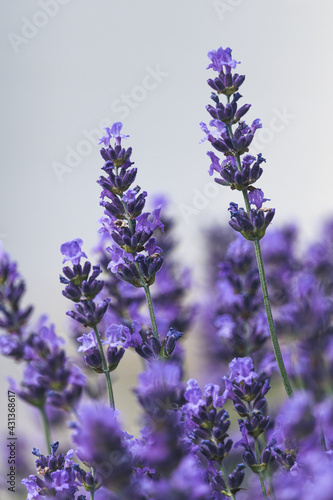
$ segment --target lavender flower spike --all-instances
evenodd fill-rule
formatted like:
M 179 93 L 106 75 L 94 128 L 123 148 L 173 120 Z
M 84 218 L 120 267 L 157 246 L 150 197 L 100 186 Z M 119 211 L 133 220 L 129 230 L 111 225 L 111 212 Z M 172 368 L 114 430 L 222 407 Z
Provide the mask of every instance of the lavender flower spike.
M 122 126 L 121 122 L 116 122 L 107 132 L 107 136 L 100 140 L 107 146 L 101 150 L 101 155 L 106 162 L 102 169 L 107 173 L 108 177 L 102 176 L 97 182 L 102 186 L 101 203 L 105 210 L 105 216 L 101 219 L 103 226 L 101 232 L 108 232 L 115 244 L 109 250 L 111 257 L 109 268 L 119 278 L 135 286 L 144 288 L 152 325 L 153 334 L 158 339 L 157 325 L 149 288 L 154 283 L 156 274 L 160 269 L 163 263 L 163 258 L 160 253 L 161 249 L 156 245 L 156 241 L 152 234 L 158 229 L 163 230 L 163 225 L 160 220 L 160 206 L 151 213 L 143 212 L 145 205 L 147 193 L 144 191 L 140 193 L 140 186 L 131 187 L 135 179 L 137 171 L 132 165 L 130 158 L 132 152 L 131 148 L 125 150 L 121 144 L 122 138 L 127 137 L 120 133 Z M 109 138 L 115 137 L 116 143 L 114 147 L 111 146 Z
M 261 252 L 260 242 L 275 214 L 275 209 L 262 209 L 262 204 L 265 200 L 261 190 L 256 190 L 251 185 L 260 178 L 262 171 L 260 164 L 263 160 L 260 154 L 256 162 L 252 165 L 254 158 L 247 154 L 242 161 L 241 156 L 248 152 L 257 130 L 262 127 L 260 120 L 256 118 L 249 127 L 244 120 L 239 121 L 250 109 L 250 105 L 244 105 L 238 109 L 238 102 L 241 97 L 237 92 L 238 88 L 243 82 L 245 77 L 241 77 L 237 74 L 231 74 L 238 62 L 231 58 L 231 48 L 224 49 L 220 48 L 207 54 L 212 63 L 207 67 L 219 73 L 217 78 L 208 80 L 208 84 L 218 93 L 210 96 L 215 105 L 208 105 L 206 109 L 213 118 L 209 125 L 215 129 L 211 130 L 203 123 L 199 124 L 206 134 L 204 140 L 208 140 L 216 150 L 226 156 L 226 161 L 220 163 L 219 159 L 212 151 L 208 152 L 212 162 L 209 172 L 211 176 L 214 170 L 219 173 L 221 177 L 214 180 L 221 185 L 242 191 L 246 210 L 239 208 L 237 203 L 231 203 L 229 209 L 231 216 L 229 224 L 234 230 L 241 233 L 245 238 L 254 242 L 265 307 L 274 351 L 286 392 L 290 398 L 293 392 L 284 363 L 276 333 L 269 300 L 265 274 Z M 226 95 L 227 101 L 225 105 L 220 102 L 220 94 Z

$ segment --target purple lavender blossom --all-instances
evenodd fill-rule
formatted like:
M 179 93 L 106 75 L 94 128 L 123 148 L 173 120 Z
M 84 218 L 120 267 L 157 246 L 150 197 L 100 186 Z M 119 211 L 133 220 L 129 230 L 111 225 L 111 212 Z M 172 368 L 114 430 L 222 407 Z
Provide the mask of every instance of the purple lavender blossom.
M 265 354 L 266 341 L 269 337 L 269 329 L 266 316 L 263 311 L 262 294 L 260 288 L 260 281 L 254 253 L 251 243 L 239 235 L 229 245 L 223 252 L 223 256 L 212 254 L 217 266 L 210 273 L 210 280 L 207 292 L 208 297 L 203 322 L 209 336 L 209 342 L 205 342 L 205 350 L 210 359 L 206 366 L 211 378 L 217 366 L 229 362 L 234 358 L 249 355 L 254 355 L 259 365 Z M 217 251 L 213 245 L 213 249 L 209 248 L 210 254 Z
M 278 441 L 278 445 L 283 444 L 289 449 L 303 449 L 313 447 L 314 443 L 319 449 L 320 445 L 320 436 L 314 434 L 316 422 L 314 414 L 314 399 L 312 394 L 308 391 L 297 391 L 291 401 L 285 402 L 276 418 L 276 437 Z M 312 442 L 316 439 L 317 443 Z
M 231 58 L 231 54 L 232 50 L 229 47 L 224 50 L 221 46 L 219 49 L 208 52 L 208 56 L 212 61 L 206 69 L 212 68 L 214 71 L 221 72 L 224 68 L 226 71 L 236 68 L 236 65 L 241 63 Z
M 299 457 L 296 464 L 291 469 L 289 473 L 281 468 L 274 477 L 273 482 L 274 489 L 280 500 L 297 500 L 301 498 L 304 500 L 312 500 L 315 498 L 320 498 L 320 500 L 330 500 L 332 495 L 333 480 L 331 455 L 318 450 L 312 450 Z
M 99 327 L 101 331 L 110 331 L 112 324 L 113 338 L 107 333 L 109 350 L 118 346 L 135 348 L 139 355 L 148 360 L 156 359 L 160 355 L 168 357 L 172 354 L 179 357 L 181 353 L 178 341 L 182 336 L 184 331 L 193 320 L 194 314 L 194 307 L 185 306 L 182 302 L 184 297 L 191 285 L 188 269 L 179 269 L 178 263 L 169 255 L 168 261 L 157 275 L 152 295 L 156 311 L 156 317 L 158 329 L 161 333 L 161 340 L 156 339 L 150 329 L 150 319 L 142 305 L 145 300 L 145 296 L 142 290 L 133 288 L 130 284 L 118 280 L 114 275 L 107 273 L 101 296 L 112 297 L 112 301 Z M 159 198 L 154 205 L 151 218 L 146 216 L 140 221 L 143 228 L 148 224 L 148 231 L 153 223 L 153 229 L 157 231 L 158 241 L 152 236 L 145 247 L 149 255 L 156 252 L 162 252 L 170 254 L 174 249 L 175 244 L 171 235 L 164 236 L 159 218 L 161 204 L 166 205 L 166 200 Z M 133 256 L 115 245 L 110 250 L 113 258 L 109 264 L 109 258 L 105 248 L 110 240 L 108 233 L 103 233 L 97 249 L 99 254 L 101 268 L 105 271 L 109 265 L 112 272 L 122 271 L 125 267 L 125 261 L 133 263 Z M 126 332 L 128 337 L 133 324 L 137 324 L 136 330 L 138 334 L 134 335 L 136 342 L 131 346 L 124 340 L 126 335 L 115 336 L 115 333 Z M 84 358 L 84 362 L 91 366 L 97 371 L 100 367 L 100 360 L 97 352 Z M 172 219 L 163 217 L 163 223 L 169 232 L 173 224 Z M 80 329 L 76 329 L 79 337 Z
M 66 261 L 71 261 L 73 265 L 79 265 L 80 263 L 80 259 L 83 257 L 87 258 L 86 254 L 80 250 L 83 244 L 83 242 L 81 239 L 77 238 L 77 239 L 67 242 L 61 245 L 61 251 L 62 255 L 64 255 L 63 263 L 68 262 Z
M 179 404 L 182 400 L 183 386 L 181 379 L 182 375 L 181 368 L 177 363 L 171 361 L 167 362 L 158 360 L 150 363 L 146 371 L 142 373 L 138 376 L 139 384 L 135 390 L 138 400 L 146 412 L 154 417 L 152 418 L 158 418 L 158 415 L 163 414 L 175 404 Z
M 131 328 L 132 331 L 127 327 L 123 325 L 117 325 L 113 324 L 109 327 L 105 333 L 106 339 L 104 343 L 112 347 L 121 346 L 125 348 L 131 347 L 135 348 L 142 344 L 142 338 L 140 334 L 141 327 L 138 322 L 134 321 Z
M 105 147 L 110 147 L 110 142 L 112 138 L 114 138 L 116 142 L 117 145 L 120 145 L 121 139 L 124 139 L 130 137 L 127 135 L 121 134 L 121 132 L 123 125 L 121 122 L 117 122 L 112 125 L 111 129 L 107 127 L 105 128 L 106 134 L 100 141 L 99 144 L 103 143 Z
M 241 233 L 247 240 L 260 240 L 265 234 L 267 228 L 274 217 L 275 213 L 275 209 L 251 209 L 249 216 L 243 208 L 238 208 L 237 204 L 231 201 L 229 209 L 231 217 L 229 224 L 234 230 Z
M 184 396 L 188 402 L 182 408 L 187 423 L 187 427 L 191 432 L 194 446 L 192 450 L 197 450 L 211 461 L 221 464 L 231 449 L 232 445 L 232 440 L 228 438 L 228 430 L 230 426 L 230 421 L 228 412 L 222 408 L 226 399 L 220 395 L 220 386 L 211 384 L 206 385 L 203 394 L 196 381 L 191 378 L 188 383 Z
M 205 500 L 210 498 L 210 490 L 209 486 L 205 480 L 203 472 L 198 466 L 197 460 L 192 456 L 187 456 L 180 462 L 178 466 L 167 479 L 163 478 L 157 481 L 145 481 L 143 484 L 143 490 L 149 497 L 158 500 L 163 500 L 167 498 L 187 500 Z
M 54 326 L 45 326 L 45 318 L 41 323 L 38 330 L 33 333 L 27 338 L 24 349 L 24 358 L 27 363 L 24 373 L 23 380 L 19 387 L 11 378 L 11 385 L 15 390 L 19 396 L 30 404 L 39 407 L 46 405 L 52 405 L 67 410 L 76 406 L 79 400 L 86 382 L 86 379 L 79 367 L 71 363 L 66 356 L 65 352 L 61 347 L 64 342 L 55 333 Z
M 80 264 L 80 258 L 86 255 L 81 250 L 82 240 L 74 240 L 61 246 L 61 250 L 68 258 L 63 261 L 72 260 L 73 264 L 73 269 L 68 267 L 63 268 L 64 277 L 60 275 L 60 282 L 66 285 L 63 295 L 67 298 L 75 303 L 75 311 L 68 311 L 66 314 L 85 326 L 96 327 L 103 317 L 109 305 L 110 298 L 105 299 L 97 305 L 94 300 L 104 286 L 104 281 L 96 279 L 102 272 L 99 266 L 94 265 L 90 276 L 91 264 L 88 260 L 83 267 Z
M 239 62 L 236 61 L 231 58 L 231 50 L 229 47 L 224 50 L 221 46 L 218 50 L 210 51 L 208 55 L 212 62 L 208 67 L 218 72 L 218 77 L 208 80 L 208 84 L 219 94 L 222 93 L 225 95 L 230 96 L 236 92 L 242 84 L 246 76 L 231 73 L 231 69 L 234 69 Z
M 17 270 L 17 264 L 11 260 L 8 254 L 3 249 L 0 243 L 0 329 L 4 330 L 8 333 L 0 336 L 0 350 L 3 355 L 10 356 L 17 360 L 22 359 L 24 348 L 24 333 L 23 329 L 27 322 L 33 310 L 32 305 L 22 309 L 21 303 L 25 290 L 25 284 Z
M 102 219 L 103 227 L 102 231 L 107 231 L 115 243 L 110 249 L 111 259 L 109 267 L 119 278 L 137 287 L 144 287 L 153 283 L 156 274 L 162 266 L 163 260 L 159 252 L 159 248 L 149 241 L 155 231 L 159 228 L 163 229 L 163 225 L 160 221 L 160 208 L 155 209 L 153 213 L 143 212 L 147 192 L 140 193 L 140 189 L 137 185 L 133 190 L 131 186 L 136 176 L 136 169 L 130 167 L 133 163 L 129 161 L 131 150 L 124 151 L 121 147 L 121 140 L 124 136 L 119 133 L 123 125 L 119 122 L 114 124 L 109 135 L 117 134 L 115 149 L 110 145 L 110 141 L 102 139 L 101 141 L 108 145 L 108 149 L 101 149 L 101 155 L 107 161 L 103 168 L 109 177 L 101 177 L 98 182 L 103 188 L 101 195 L 101 204 L 105 209 L 105 215 Z M 142 254 L 145 250 L 149 255 Z M 117 132 L 111 132 L 114 128 Z
M 125 486 L 129 481 L 132 470 L 132 460 L 124 442 L 123 434 L 119 426 L 117 419 L 117 412 L 108 407 L 102 406 L 86 406 L 80 408 L 79 422 L 75 426 L 75 431 L 73 436 L 73 440 L 77 446 L 77 455 L 80 459 L 88 464 L 96 470 L 96 478 L 106 487 L 114 491 Z
M 240 122 L 232 137 L 231 137 L 227 127 L 220 125 L 218 120 L 214 120 L 210 122 L 210 126 L 213 126 L 217 128 L 216 132 L 208 130 L 207 134 L 207 127 L 205 124 L 201 124 L 201 128 L 206 132 L 206 138 L 217 151 L 221 152 L 226 156 L 238 156 L 242 155 L 249 150 L 249 147 L 253 140 L 255 132 L 258 128 L 262 128 L 262 125 L 259 119 L 253 121 L 251 126 L 249 126 L 244 122 Z
M 235 358 L 229 365 L 230 373 L 229 377 L 225 376 L 223 378 L 225 385 L 225 390 L 223 396 L 230 399 L 234 403 L 234 408 L 239 415 L 246 420 L 239 420 L 240 426 L 245 428 L 248 434 L 256 439 L 267 427 L 271 418 L 264 415 L 262 411 L 266 404 L 265 394 L 269 391 L 270 387 L 268 379 L 262 381 L 254 370 L 252 358 Z
M 38 458 L 35 461 L 38 475 L 31 475 L 21 481 L 27 489 L 27 500 L 50 498 L 56 498 L 60 500 L 67 500 L 76 499 L 75 495 L 79 490 L 81 483 L 78 478 L 72 458 L 74 454 L 74 450 L 70 450 L 65 454 L 56 454 L 59 446 L 59 442 L 55 442 L 51 444 L 51 454 L 47 456 L 42 455 L 38 449 L 34 448 L 32 453 Z
M 208 173 L 212 176 L 214 171 L 218 172 L 221 178 L 214 178 L 215 182 L 224 186 L 229 186 L 232 190 L 236 189 L 242 191 L 255 182 L 261 177 L 263 170 L 260 166 L 265 160 L 260 153 L 256 159 L 252 155 L 247 155 L 242 159 L 241 168 L 239 171 L 235 156 L 228 156 L 220 163 L 220 159 L 212 152 L 210 151 L 206 153 L 211 159 L 212 162 Z

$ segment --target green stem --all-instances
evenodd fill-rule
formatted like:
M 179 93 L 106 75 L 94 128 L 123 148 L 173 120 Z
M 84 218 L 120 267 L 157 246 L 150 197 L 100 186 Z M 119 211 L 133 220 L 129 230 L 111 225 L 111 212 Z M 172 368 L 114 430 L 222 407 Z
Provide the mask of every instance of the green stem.
M 98 346 L 102 361 L 103 371 L 105 375 L 106 379 L 107 386 L 109 399 L 111 408 L 115 409 L 114 397 L 113 392 L 110 374 L 104 352 L 99 333 L 96 326 L 93 327 L 98 345 Z
M 266 469 L 267 471 L 268 472 L 266 476 L 268 484 L 269 489 L 268 492 L 270 496 L 271 499 L 274 500 L 276 499 L 274 491 L 274 489 L 272 481 L 272 475 L 271 466 L 269 462 Z
M 255 249 L 256 255 L 262 290 L 264 303 L 269 326 L 271 338 L 276 359 L 284 386 L 284 387 L 289 398 L 293 398 L 293 390 L 290 382 L 288 376 L 284 363 L 278 340 L 276 332 L 270 304 L 264 268 L 263 260 L 261 252 L 260 244 L 259 240 L 254 240 Z
M 51 439 L 50 427 L 47 415 L 44 406 L 40 407 L 40 409 L 41 414 L 43 423 L 44 432 L 47 449 L 48 453 L 46 455 L 50 453 Z
M 159 337 L 154 309 L 150 292 L 150 288 L 149 285 L 145 284 L 144 289 L 146 297 L 148 307 L 152 326 L 153 333 L 156 338 L 159 339 Z
M 90 500 L 94 500 L 95 486 L 96 485 L 93 485 L 92 490 L 90 492 Z M 91 468 L 91 471 L 93 479 L 95 479 L 95 472 L 94 468 Z
M 231 492 L 228 481 L 227 472 L 224 465 L 224 463 L 222 460 L 221 470 L 224 481 L 225 482 L 227 491 L 229 495 L 232 500 L 235 500 L 235 497 Z
M 269 326 L 271 338 L 275 355 L 283 383 L 287 394 L 289 398 L 293 398 L 293 391 L 283 360 L 276 332 L 272 314 L 270 304 L 266 280 L 263 262 L 259 240 L 254 240 L 255 249 L 257 262 L 260 278 L 265 308 Z M 251 211 L 250 206 L 247 189 L 246 188 L 242 191 L 248 217 Z M 237 167 L 240 172 L 242 171 L 241 161 L 239 155 L 236 156 Z M 233 133 L 231 125 L 227 126 L 230 138 L 233 138 Z
M 261 464 L 260 458 L 260 454 L 258 440 L 259 439 L 255 438 L 255 447 L 256 453 L 257 463 L 259 467 L 259 471 L 258 471 L 261 487 L 262 492 L 265 500 L 268 500 L 268 498 L 264 480 L 263 473 L 261 470 L 260 464 Z
M 326 452 L 327 450 L 325 436 L 323 429 L 321 428 L 320 436 L 321 446 L 323 451 Z
M 139 266 L 137 262 L 136 261 L 135 266 L 140 278 L 140 282 L 145 292 L 146 299 L 150 316 L 153 333 L 156 338 L 159 339 L 159 337 L 156 320 L 153 304 L 150 292 L 150 286 L 145 282 L 144 277 L 143 277 Z

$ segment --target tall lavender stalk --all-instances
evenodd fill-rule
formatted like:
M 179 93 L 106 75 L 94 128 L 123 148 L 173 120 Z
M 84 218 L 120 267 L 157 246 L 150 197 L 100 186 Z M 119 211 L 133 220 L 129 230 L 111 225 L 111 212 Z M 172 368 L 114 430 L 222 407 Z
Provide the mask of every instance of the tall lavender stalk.
M 250 105 L 246 104 L 239 108 L 237 103 L 241 96 L 237 91 L 244 81 L 245 76 L 230 72 L 240 63 L 231 58 L 231 48 L 221 49 L 207 53 L 211 61 L 208 67 L 218 72 L 218 77 L 208 80 L 208 84 L 214 91 L 211 96 L 215 106 L 208 104 L 207 109 L 213 119 L 209 125 L 214 128 L 209 129 L 206 124 L 201 123 L 201 127 L 206 134 L 206 138 L 218 152 L 223 153 L 226 158 L 222 161 L 211 151 L 207 153 L 212 161 L 209 172 L 212 176 L 215 170 L 221 177 L 213 179 L 218 183 L 242 192 L 246 210 L 231 202 L 229 209 L 231 215 L 230 226 L 235 230 L 241 233 L 245 238 L 254 242 L 256 256 L 264 301 L 274 352 L 285 389 L 289 399 L 294 395 L 284 363 L 276 332 L 270 304 L 260 244 L 260 240 L 265 234 L 267 228 L 275 214 L 275 209 L 265 208 L 263 204 L 267 199 L 261 189 L 254 188 L 253 184 L 259 179 L 263 171 L 260 165 L 265 161 L 260 153 L 256 158 L 247 154 L 256 130 L 262 126 L 259 119 L 254 120 L 250 128 L 241 118 L 248 112 Z M 225 106 L 220 100 L 221 95 L 227 96 Z
M 111 248 L 107 248 L 111 257 L 108 267 L 112 273 L 122 280 L 138 288 L 144 289 L 151 322 L 151 331 L 147 332 L 143 344 L 132 342 L 138 353 L 146 359 L 157 357 L 168 357 L 174 349 L 176 342 L 183 334 L 171 328 L 161 343 L 149 287 L 154 283 L 156 274 L 161 268 L 163 263 L 162 250 L 158 245 L 153 235 L 158 228 L 164 231 L 164 226 L 160 220 L 160 206 L 150 212 L 143 212 L 147 191 L 140 192 L 140 186 L 131 187 L 138 171 L 130 160 L 133 148 L 124 149 L 120 141 L 130 136 L 120 133 L 123 126 L 121 122 L 115 122 L 111 128 L 105 128 L 107 134 L 99 141 L 106 147 L 101 149 L 101 155 L 105 162 L 103 169 L 108 177 L 101 176 L 98 182 L 103 189 L 101 195 L 102 200 L 100 204 L 105 208 L 105 215 L 101 220 L 103 225 L 102 232 L 107 232 L 111 237 L 114 243 Z M 114 146 L 110 144 L 114 139 Z
M 109 297 L 105 299 L 97 305 L 94 300 L 104 286 L 104 281 L 96 279 L 102 272 L 99 266 L 93 266 L 91 275 L 91 263 L 87 260 L 82 268 L 80 261 L 82 257 L 87 257 L 85 253 L 80 250 L 83 243 L 82 239 L 77 239 L 64 243 L 61 247 L 61 252 L 64 256 L 63 263 L 70 260 L 73 265 L 73 269 L 67 266 L 63 268 L 64 276 L 60 276 L 60 281 L 67 286 L 63 291 L 63 295 L 68 299 L 75 303 L 75 311 L 68 311 L 67 314 L 75 320 L 86 327 L 90 327 L 94 330 L 89 334 L 82 337 L 85 344 L 85 348 L 80 350 L 88 351 L 87 355 L 84 359 L 85 363 L 99 373 L 104 373 L 106 381 L 110 406 L 114 409 L 115 407 L 114 398 L 110 373 L 118 364 L 122 356 L 121 352 L 108 350 L 106 360 L 100 335 L 97 326 L 100 322 L 105 314 L 110 301 Z

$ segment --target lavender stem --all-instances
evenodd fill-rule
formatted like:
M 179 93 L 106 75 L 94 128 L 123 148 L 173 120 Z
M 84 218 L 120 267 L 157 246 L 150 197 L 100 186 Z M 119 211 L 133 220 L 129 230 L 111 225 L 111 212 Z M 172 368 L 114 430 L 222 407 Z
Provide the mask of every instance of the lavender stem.
M 258 439 L 256 438 L 254 438 L 255 444 L 256 455 L 258 467 L 258 471 L 261 487 L 264 499 L 267 500 L 268 500 L 268 498 L 264 480 L 263 473 L 261 469 L 260 462 L 260 454 L 259 450 Z
M 287 394 L 290 399 L 293 397 L 293 390 L 290 382 L 288 376 L 284 363 L 278 340 L 276 332 L 270 304 L 267 286 L 262 255 L 259 240 L 254 240 L 255 249 L 257 261 L 261 284 L 265 308 L 269 326 L 271 338 L 276 359 L 279 369 L 282 380 Z
M 235 496 L 231 493 L 231 491 L 229 487 L 227 473 L 223 462 L 222 460 L 221 470 L 224 481 L 226 485 L 226 488 L 229 495 L 232 500 L 235 500 Z
M 108 367 L 100 337 L 96 326 L 93 327 L 98 345 L 99 350 L 102 360 L 103 371 L 105 375 L 106 379 L 107 386 L 110 405 L 112 409 L 115 409 L 114 397 L 113 393 L 112 384 Z
M 42 418 L 44 431 L 45 439 L 48 452 L 49 452 L 51 444 L 51 440 L 50 427 L 47 415 L 45 410 L 45 406 L 41 406 L 43 407 L 40 407 L 40 410 Z

